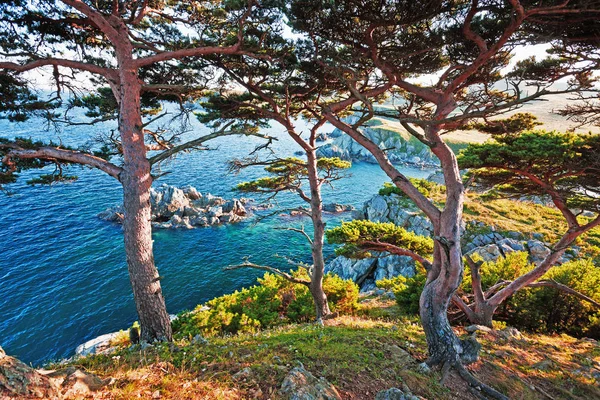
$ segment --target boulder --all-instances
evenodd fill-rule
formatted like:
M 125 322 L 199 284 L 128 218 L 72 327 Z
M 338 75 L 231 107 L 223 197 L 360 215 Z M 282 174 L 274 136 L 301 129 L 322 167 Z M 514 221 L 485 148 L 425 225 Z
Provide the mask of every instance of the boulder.
M 466 327 L 465 330 L 470 333 L 473 333 L 478 331 L 485 332 L 487 333 L 492 332 L 492 328 L 487 327 L 487 326 L 480 325 L 474 324 L 476 325 L 471 325 Z
M 391 388 L 389 389 L 380 391 L 375 395 L 375 400 L 418 400 L 419 398 L 410 393 L 406 393 L 398 388 Z
M 57 399 L 61 396 L 57 387 L 50 379 L 14 357 L 7 356 L 2 348 L 0 348 L 0 398 L 28 398 Z
M 388 208 L 388 204 L 384 196 L 376 195 L 365 204 L 365 214 L 368 220 L 376 222 L 388 222 L 387 218 L 389 210 Z
M 107 209 L 101 212 L 97 215 L 100 219 L 111 222 L 117 222 L 122 223 L 122 222 L 124 218 L 124 214 L 123 207 L 121 206 L 116 206 Z
M 76 356 L 86 356 L 94 354 L 104 354 L 112 349 L 111 342 L 119 336 L 121 332 L 112 332 L 114 333 L 104 334 L 77 346 L 75 352 Z
M 189 205 L 189 200 L 186 196 L 183 190 L 174 186 L 162 185 L 159 190 L 152 188 L 150 190 L 150 197 L 153 214 L 159 215 L 163 217 L 170 217 L 176 214 L 182 214 L 185 207 Z
M 531 240 L 527 242 L 527 247 L 530 254 L 530 258 L 533 263 L 537 264 L 544 260 L 551 252 L 550 248 L 547 247 L 543 242 L 536 240 Z
M 299 366 L 292 369 L 285 378 L 281 386 L 280 393 L 284 399 L 291 400 L 341 400 L 341 396 L 333 385 L 323 378 L 317 378 L 308 371 L 303 366 Z
M 385 348 L 386 352 L 390 353 L 390 358 L 398 365 L 402 367 L 411 364 L 415 361 L 413 357 L 405 350 L 396 345 L 386 345 Z
M 338 213 L 352 211 L 355 209 L 352 205 L 346 205 L 335 203 L 329 203 L 323 205 L 323 211 L 328 212 L 334 213 Z
M 62 393 L 65 398 L 81 398 L 91 396 L 94 392 L 103 388 L 110 380 L 103 380 L 94 374 L 72 367 L 61 370 L 53 371 L 43 371 L 42 373 L 52 381 L 59 387 Z
M 495 244 L 490 244 L 485 246 L 479 247 L 467 253 L 468 255 L 477 254 L 481 257 L 483 261 L 495 261 L 503 255 L 500 252 L 499 247 Z
M 347 258 L 343 256 L 340 256 L 331 261 L 326 267 L 325 272 L 331 272 L 339 276 L 343 279 L 348 279 L 353 281 L 360 285 L 373 271 L 377 264 L 377 258 L 372 258 L 357 260 Z

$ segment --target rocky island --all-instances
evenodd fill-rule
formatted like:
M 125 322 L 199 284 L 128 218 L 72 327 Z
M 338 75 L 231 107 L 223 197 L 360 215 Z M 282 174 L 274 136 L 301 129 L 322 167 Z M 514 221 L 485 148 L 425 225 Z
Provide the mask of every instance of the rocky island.
M 238 222 L 246 218 L 249 214 L 248 204 L 251 200 L 245 198 L 228 200 L 208 193 L 203 195 L 196 188 L 189 186 L 180 188 L 164 184 L 157 188 L 151 188 L 150 197 L 152 212 L 152 227 L 159 229 L 192 229 L 196 227 L 204 227 Z M 123 206 L 114 206 L 98 214 L 99 218 L 107 221 L 121 223 L 123 219 Z

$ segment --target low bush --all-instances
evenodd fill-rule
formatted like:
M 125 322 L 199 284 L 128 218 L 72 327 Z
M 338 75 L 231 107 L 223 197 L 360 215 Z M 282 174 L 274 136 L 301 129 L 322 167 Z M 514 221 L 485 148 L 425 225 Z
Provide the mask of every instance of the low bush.
M 539 287 L 537 288 L 525 288 L 519 291 L 498 308 L 494 318 L 498 324 L 514 326 L 521 329 L 539 333 L 566 333 L 577 337 L 585 336 L 600 339 L 600 310 L 590 303 L 560 290 L 550 287 Z M 545 280 L 553 280 L 569 287 L 600 303 L 600 268 L 596 267 L 590 258 L 568 262 L 553 268 L 540 279 Z M 531 270 L 534 266 L 529 263 L 525 252 L 514 252 L 493 262 L 484 262 L 480 268 L 483 291 L 500 281 L 511 281 Z M 393 291 L 401 311 L 407 314 L 419 314 L 419 298 L 426 279 L 424 268 L 418 268 L 415 276 L 411 278 L 399 277 L 381 280 L 376 283 L 379 288 Z M 467 266 L 459 292 L 469 295 L 472 291 L 470 271 Z
M 419 313 L 419 305 L 420 295 L 426 282 L 426 273 L 424 268 L 417 263 L 415 276 L 407 278 L 403 276 L 399 276 L 389 279 L 383 279 L 376 282 L 376 285 L 380 288 L 392 291 L 396 297 L 396 301 L 402 312 L 408 315 L 415 315 Z
M 315 306 L 309 290 L 305 285 L 292 283 L 277 275 L 266 273 L 262 278 L 258 278 L 259 284 L 233 293 L 215 298 L 203 305 L 199 305 L 194 311 L 181 313 L 173 323 L 174 334 L 178 337 L 193 337 L 198 334 L 209 336 L 228 334 L 234 334 L 240 332 L 255 332 L 261 329 L 294 322 L 307 322 L 315 317 Z M 329 304 L 332 312 L 346 313 L 352 313 L 358 308 L 358 286 L 351 281 L 342 279 L 336 275 L 328 274 L 324 277 L 323 288 L 328 297 Z M 295 277 L 308 280 L 306 269 L 300 268 L 292 272 Z
M 429 180 L 421 178 L 409 178 L 411 182 L 423 195 L 427 197 L 431 197 L 435 194 L 441 193 L 445 191 L 445 187 Z M 406 196 L 403 191 L 390 182 L 386 182 L 383 186 L 379 191 L 379 195 L 385 196 L 389 196 L 391 194 L 396 194 L 403 197 L 407 197 Z
M 526 288 L 516 293 L 499 312 L 497 318 L 505 321 L 512 325 L 534 332 L 549 333 L 566 333 L 570 335 L 579 337 L 584 336 L 600 339 L 600 310 L 592 304 L 560 290 L 550 287 Z M 600 303 L 600 269 L 593 264 L 591 260 L 584 259 L 569 262 L 553 268 L 544 275 L 542 279 L 552 280 L 569 287 L 591 298 Z

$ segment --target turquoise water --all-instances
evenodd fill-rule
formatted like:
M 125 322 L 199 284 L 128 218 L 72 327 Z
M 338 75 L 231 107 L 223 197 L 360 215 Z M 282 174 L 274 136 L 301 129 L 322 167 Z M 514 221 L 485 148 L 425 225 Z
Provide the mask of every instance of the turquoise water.
M 80 176 L 77 182 L 46 187 L 28 187 L 24 182 L 30 174 L 26 173 L 17 185 L 12 186 L 13 196 L 0 195 L 0 345 L 10 354 L 37 365 L 49 360 L 71 356 L 77 345 L 98 335 L 125 328 L 135 321 L 136 315 L 126 267 L 120 226 L 99 220 L 95 214 L 121 201 L 121 188 L 115 180 L 96 170 L 74 167 L 69 172 Z M 221 271 L 224 266 L 241 262 L 243 257 L 250 255 L 253 262 L 285 268 L 291 267 L 279 255 L 306 262 L 310 261 L 310 249 L 301 235 L 272 228 L 289 225 L 310 225 L 310 220 L 276 215 L 255 224 L 251 221 L 226 226 L 185 230 L 161 230 L 154 233 L 154 249 L 169 313 L 176 313 L 223 294 L 253 283 L 260 272 L 251 270 Z M 228 197 L 237 196 L 232 190 L 236 183 L 262 175 L 261 169 L 252 169 L 237 175 L 228 174 L 227 161 L 235 157 L 244 157 L 260 142 L 257 138 L 220 138 L 210 144 L 212 150 L 181 155 L 161 168 L 173 172 L 159 179 L 155 184 L 192 185 L 202 192 Z M 377 191 L 387 179 L 376 165 L 355 164 L 350 171 L 351 176 L 324 190 L 324 202 L 335 202 L 360 206 Z M 33 120 L 20 125 L 0 119 L 0 137 L 23 136 L 82 144 L 103 130 L 114 129 L 113 125 L 47 131 L 41 121 Z M 292 155 L 298 148 L 274 126 L 264 131 L 281 138 L 273 147 L 280 156 Z M 302 201 L 291 195 L 283 195 L 275 206 L 282 208 L 301 205 Z M 404 168 L 408 176 L 426 177 L 431 171 Z M 332 226 L 350 215 L 328 216 L 327 225 Z M 190 137 L 207 129 L 197 124 Z M 327 247 L 327 256 L 331 259 L 332 249 Z

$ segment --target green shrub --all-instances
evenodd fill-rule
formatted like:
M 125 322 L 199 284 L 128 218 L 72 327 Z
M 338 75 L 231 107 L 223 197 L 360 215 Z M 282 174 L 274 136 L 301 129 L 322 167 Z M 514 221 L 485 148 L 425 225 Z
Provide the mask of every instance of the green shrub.
M 506 257 L 500 257 L 497 261 L 489 262 L 485 262 L 481 265 L 480 270 L 482 285 L 484 291 L 500 281 L 511 281 L 531 270 L 534 266 L 528 262 L 528 252 L 513 252 L 506 254 Z M 465 263 L 464 278 L 460 288 L 467 293 L 472 293 L 472 283 L 470 270 L 467 263 Z M 474 260 L 479 261 L 475 255 Z
M 549 287 L 527 288 L 518 292 L 509 300 L 500 317 L 506 320 L 511 324 L 531 331 L 549 333 L 561 332 L 576 336 L 581 336 L 585 335 L 596 338 L 600 338 L 600 314 L 598 309 L 590 303 L 575 297 L 563 291 Z M 600 268 L 596 267 L 589 259 L 568 262 L 560 266 L 554 267 L 541 278 L 555 281 L 571 288 L 595 300 L 600 302 Z
M 435 193 L 440 192 L 444 190 L 443 186 L 429 180 L 421 178 L 409 178 L 410 182 L 426 197 L 431 197 Z M 403 197 L 407 197 L 402 190 L 401 190 L 392 183 L 386 182 L 383 186 L 378 193 L 383 196 L 388 196 L 392 194 L 396 194 Z
M 394 292 L 395 293 L 407 289 L 406 281 L 407 283 L 407 278 L 401 275 L 397 276 L 392 278 L 385 278 L 380 280 L 375 283 L 377 287 L 385 290 Z
M 402 290 L 395 292 L 396 300 L 397 303 L 404 313 L 411 315 L 419 314 L 419 306 L 420 296 L 426 281 L 426 270 L 419 264 L 417 264 L 416 272 L 414 276 L 410 278 L 406 278 L 406 288 Z
M 198 334 L 205 336 L 210 336 L 243 332 L 253 332 L 278 325 L 294 322 L 307 322 L 315 317 L 315 306 L 309 290 L 305 285 L 294 284 L 277 275 L 266 273 L 262 278 L 258 278 L 258 285 L 215 298 L 209 301 L 203 306 L 198 306 L 195 311 L 182 313 L 172 324 L 177 337 L 192 337 Z M 342 313 L 352 313 L 358 308 L 358 286 L 351 281 L 342 279 L 336 275 L 326 274 L 322 285 L 327 295 L 331 311 Z M 308 275 L 305 269 L 300 268 L 292 273 L 295 277 L 308 280 Z
M 423 289 L 426 279 L 426 273 L 424 268 L 419 264 L 417 264 L 416 273 L 413 277 L 408 278 L 403 276 L 398 276 L 393 278 L 380 280 L 376 282 L 377 287 L 387 290 L 391 290 L 394 294 L 396 298 L 396 301 L 402 312 L 408 315 L 414 315 L 419 313 L 419 307 L 420 295 Z
M 538 288 L 525 288 L 520 290 L 500 305 L 495 315 L 494 319 L 521 329 L 542 333 L 566 333 L 576 336 L 586 335 L 591 337 L 600 338 L 600 313 L 593 305 L 567 293 L 551 287 L 540 287 Z M 590 297 L 596 301 L 600 301 L 600 269 L 595 266 L 591 259 L 568 262 L 560 266 L 554 267 L 543 276 L 541 280 L 554 280 Z M 484 291 L 501 280 L 511 281 L 531 270 L 534 266 L 528 262 L 526 252 L 515 252 L 509 254 L 504 258 L 500 258 L 495 262 L 487 262 L 482 264 L 480 271 L 482 279 L 482 286 Z M 470 270 L 466 267 L 464 279 L 460 289 L 467 293 L 472 293 Z

